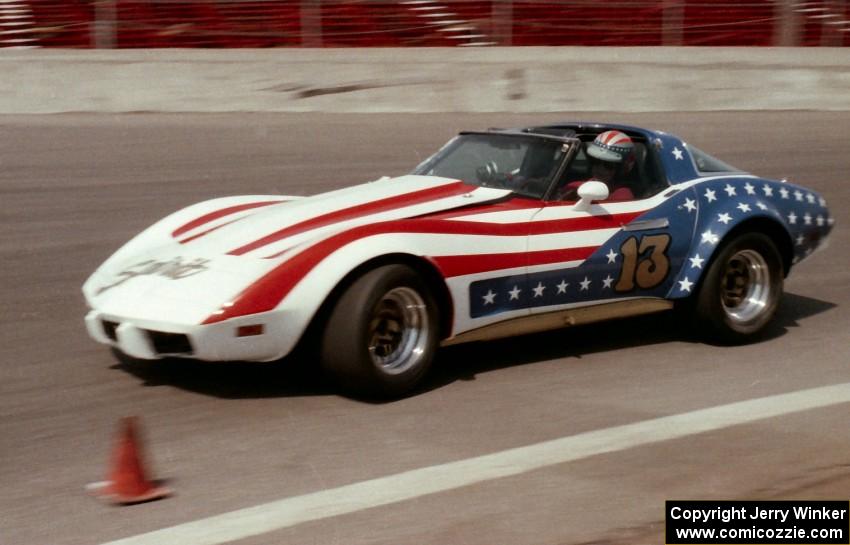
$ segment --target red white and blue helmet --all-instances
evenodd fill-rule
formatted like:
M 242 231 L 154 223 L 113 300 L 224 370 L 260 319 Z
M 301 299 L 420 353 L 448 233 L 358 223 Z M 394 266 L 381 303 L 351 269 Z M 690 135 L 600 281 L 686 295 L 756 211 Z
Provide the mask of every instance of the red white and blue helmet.
M 634 144 L 630 137 L 622 132 L 615 130 L 609 130 L 598 135 L 594 141 L 587 146 L 587 153 L 592 157 L 599 160 L 621 164 L 626 171 L 634 161 L 635 154 L 634 149 Z

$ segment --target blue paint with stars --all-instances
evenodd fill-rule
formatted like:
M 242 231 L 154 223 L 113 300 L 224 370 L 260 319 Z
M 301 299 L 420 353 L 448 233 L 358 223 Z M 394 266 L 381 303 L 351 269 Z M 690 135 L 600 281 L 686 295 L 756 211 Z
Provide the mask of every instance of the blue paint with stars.
M 746 230 L 745 222 L 756 220 L 768 220 L 779 226 L 787 233 L 792 249 L 792 263 L 796 263 L 807 257 L 824 242 L 831 230 L 834 222 L 823 198 L 815 192 L 792 184 L 752 177 L 737 177 L 702 182 L 690 188 L 696 193 L 698 219 L 694 241 L 689 253 L 686 266 L 681 272 L 668 297 L 675 298 L 686 297 L 695 291 L 696 285 L 724 240 L 731 231 L 739 227 Z
M 635 219 L 630 225 L 656 220 L 665 220 L 667 226 L 641 230 L 621 230 L 578 266 L 556 267 L 552 270 L 485 279 L 471 283 L 469 290 L 471 317 L 476 318 L 517 310 L 543 311 L 569 304 L 591 304 L 632 297 L 685 298 L 695 293 L 700 279 L 727 235 L 745 222 L 758 219 L 773 221 L 787 233 L 793 250 L 792 264 L 805 258 L 824 243 L 834 223 L 823 198 L 815 192 L 796 185 L 743 175 L 717 173 L 717 177 L 677 191 L 675 185 L 710 176 L 697 170 L 687 144 L 673 135 L 641 129 L 660 161 L 671 187 L 669 199 Z M 632 282 L 631 289 L 625 289 L 620 280 L 624 275 L 624 246 L 632 236 L 638 246 L 647 236 L 656 241 L 668 234 L 670 243 L 656 259 L 665 262 L 668 267 L 663 279 L 646 288 Z M 636 255 L 637 262 L 653 268 L 656 264 L 651 246 Z
M 513 275 L 476 281 L 470 284 L 470 316 L 475 318 L 524 309 L 537 309 L 568 304 L 600 302 L 631 297 L 665 297 L 671 289 L 694 235 L 695 214 L 682 214 L 677 208 L 679 204 L 678 199 L 671 199 L 635 219 L 632 223 L 663 219 L 669 222 L 668 227 L 634 231 L 621 230 L 578 266 L 562 267 L 540 272 L 531 272 L 526 275 Z M 623 244 L 633 236 L 638 244 L 645 236 L 670 235 L 670 241 L 661 258 L 669 261 L 669 271 L 660 283 L 648 289 L 638 287 L 628 290 L 616 290 L 623 268 Z M 639 254 L 639 259 L 649 259 L 650 250 Z M 690 189 L 676 195 L 685 193 L 692 194 Z

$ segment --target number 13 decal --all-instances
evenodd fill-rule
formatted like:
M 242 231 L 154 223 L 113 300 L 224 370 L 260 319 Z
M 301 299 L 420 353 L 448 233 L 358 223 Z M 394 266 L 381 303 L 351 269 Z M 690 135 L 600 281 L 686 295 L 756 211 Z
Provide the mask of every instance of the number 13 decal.
M 620 248 L 623 255 L 623 264 L 619 278 L 615 287 L 616 291 L 621 292 L 631 291 L 638 287 L 642 289 L 651 289 L 661 284 L 667 276 L 670 270 L 669 257 L 665 254 L 672 238 L 667 234 L 642 236 L 639 243 L 636 237 L 631 237 L 624 241 Z

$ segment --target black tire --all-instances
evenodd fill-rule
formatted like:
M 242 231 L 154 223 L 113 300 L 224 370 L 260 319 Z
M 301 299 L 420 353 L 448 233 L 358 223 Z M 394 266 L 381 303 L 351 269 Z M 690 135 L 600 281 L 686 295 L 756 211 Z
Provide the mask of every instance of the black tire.
M 784 274 L 782 258 L 775 244 L 770 237 L 761 233 L 746 233 L 728 240 L 718 251 L 702 280 L 694 301 L 694 313 L 700 333 L 712 341 L 731 344 L 746 343 L 763 330 L 775 314 L 782 294 Z
M 411 391 L 428 371 L 438 346 L 439 328 L 436 302 L 427 285 L 415 270 L 405 265 L 395 264 L 373 269 L 355 280 L 341 295 L 332 309 L 321 335 L 319 348 L 321 365 L 330 378 L 346 393 L 360 397 L 397 398 Z

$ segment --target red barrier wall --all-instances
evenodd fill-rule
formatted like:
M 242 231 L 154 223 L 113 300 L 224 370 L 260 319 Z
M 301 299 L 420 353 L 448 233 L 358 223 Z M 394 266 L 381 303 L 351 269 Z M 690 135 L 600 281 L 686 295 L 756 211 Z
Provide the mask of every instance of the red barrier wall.
M 379 47 L 509 45 L 638 46 L 683 45 L 697 46 L 850 45 L 850 0 L 779 1 L 775 0 L 553 0 L 545 1 L 523 0 L 398 0 L 113 0 L 101 1 L 95 9 L 93 0 L 10 0 L 0 6 L 0 46 L 157 48 L 161 47 L 238 48 L 249 47 Z

